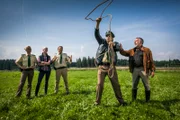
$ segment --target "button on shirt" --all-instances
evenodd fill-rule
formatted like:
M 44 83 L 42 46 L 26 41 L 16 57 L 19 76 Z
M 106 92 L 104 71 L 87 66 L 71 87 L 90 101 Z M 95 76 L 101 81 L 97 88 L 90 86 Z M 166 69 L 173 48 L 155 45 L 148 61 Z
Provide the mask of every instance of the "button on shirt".
M 67 67 L 67 62 L 70 62 L 70 58 L 68 57 L 66 53 L 61 53 L 63 54 L 57 54 L 56 57 L 55 63 L 54 64 L 55 68 L 66 67 Z M 61 55 L 62 55 L 62 62 L 60 62 L 61 58 Z
M 134 63 L 135 67 L 143 67 L 143 52 L 141 50 L 137 49 L 136 50 L 134 56 Z
M 28 68 L 28 55 L 26 54 L 22 54 L 22 55 L 18 60 L 17 58 L 16 62 L 21 63 L 22 63 L 22 66 Z M 36 62 L 37 62 L 36 56 L 32 54 L 30 56 L 30 64 L 31 66 L 29 67 L 34 67 Z

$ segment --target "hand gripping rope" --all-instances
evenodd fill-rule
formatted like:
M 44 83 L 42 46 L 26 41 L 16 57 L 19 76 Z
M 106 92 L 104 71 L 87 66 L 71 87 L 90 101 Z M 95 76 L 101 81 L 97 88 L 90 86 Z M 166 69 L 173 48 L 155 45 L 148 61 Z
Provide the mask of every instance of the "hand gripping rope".
M 103 10 L 100 15 L 100 19 L 101 17 L 102 19 L 109 16 L 110 17 L 109 26 L 108 30 L 111 32 L 111 26 L 112 16 L 113 15 L 109 14 L 103 17 L 102 16 L 104 12 L 107 8 L 109 5 L 110 7 L 110 4 L 114 1 L 112 0 L 106 0 L 96 6 L 85 18 L 87 20 L 97 21 L 94 19 L 88 17 L 100 6 L 109 1 L 110 1 L 107 5 Z M 115 55 L 113 47 L 114 46 L 110 46 L 110 44 L 108 48 L 108 53 L 110 56 L 110 68 L 106 70 L 105 70 L 101 68 L 102 71 L 107 72 L 108 72 L 108 75 L 111 79 L 114 75 L 114 68 L 115 70 L 114 65 L 114 57 Z M 95 58 L 96 59 L 101 56 L 105 54 L 104 52 L 103 54 L 102 54 Z M 110 74 L 111 71 L 111 76 Z M 110 35 L 111 37 L 111 34 Z

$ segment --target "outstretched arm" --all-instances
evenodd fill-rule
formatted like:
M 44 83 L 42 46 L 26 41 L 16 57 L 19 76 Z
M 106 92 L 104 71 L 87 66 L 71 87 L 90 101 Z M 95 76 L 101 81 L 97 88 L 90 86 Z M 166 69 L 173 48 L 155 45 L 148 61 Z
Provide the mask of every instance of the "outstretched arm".
M 127 57 L 130 56 L 130 50 L 127 51 L 123 49 L 121 42 L 120 44 L 120 54 Z

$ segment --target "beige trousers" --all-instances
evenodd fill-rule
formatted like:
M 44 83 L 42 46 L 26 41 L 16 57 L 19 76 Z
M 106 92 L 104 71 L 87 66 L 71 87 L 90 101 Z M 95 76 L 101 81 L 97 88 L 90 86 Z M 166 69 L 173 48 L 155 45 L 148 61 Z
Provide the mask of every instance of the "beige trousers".
M 68 91 L 69 93 L 68 83 L 68 81 L 67 76 L 68 78 L 67 72 L 67 68 L 63 68 L 61 69 L 57 69 L 56 72 L 56 81 L 55 88 L 55 92 L 56 94 L 59 90 L 59 84 L 61 76 L 63 77 L 65 88 L 67 93 Z
M 100 68 L 102 67 L 106 67 L 106 68 L 110 66 L 100 66 L 98 70 L 98 74 L 97 75 L 98 81 L 96 89 L 96 103 L 100 104 L 103 90 L 105 77 L 108 75 L 108 72 L 105 71 Z M 122 95 L 119 82 L 118 79 L 116 68 L 115 67 L 113 68 L 114 70 L 113 69 L 114 74 L 112 78 L 111 78 L 108 76 L 111 82 L 115 95 L 119 103 L 123 103 L 124 101 L 122 97 Z
M 17 97 L 21 96 L 21 95 L 23 88 L 23 87 L 25 83 L 27 77 L 28 79 L 28 83 L 26 96 L 29 98 L 31 95 L 31 90 L 32 82 L 34 74 L 34 70 L 31 70 L 27 71 L 22 71 L 21 78 L 20 79 L 20 83 L 18 87 L 18 89 L 16 95 Z

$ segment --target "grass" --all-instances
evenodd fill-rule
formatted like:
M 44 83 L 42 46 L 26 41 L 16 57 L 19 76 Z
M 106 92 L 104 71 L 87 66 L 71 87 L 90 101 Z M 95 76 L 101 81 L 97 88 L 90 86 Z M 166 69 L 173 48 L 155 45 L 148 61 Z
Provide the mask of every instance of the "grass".
M 68 75 L 69 83 L 70 94 L 68 95 L 65 94 L 64 82 L 61 77 L 60 84 L 60 90 L 58 94 L 54 94 L 55 77 L 55 73 L 53 69 L 50 77 L 49 84 L 48 94 L 44 97 L 44 80 L 42 81 L 39 93 L 39 97 L 34 97 L 35 88 L 37 83 L 38 71 L 35 71 L 35 73 L 32 85 L 32 89 L 31 93 L 32 99 L 29 100 L 25 97 L 27 85 L 27 81 L 24 87 L 22 95 L 20 98 L 15 98 L 15 94 L 18 86 L 21 73 L 17 71 L 0 71 L 0 119 L 5 120 L 18 120 L 23 119 L 32 120 L 45 120 L 43 119 L 55 120 L 112 120 L 120 119 L 125 120 L 180 120 L 180 71 L 157 71 L 154 79 L 150 78 L 151 92 L 151 101 L 148 103 L 145 102 L 144 89 L 142 82 L 140 82 L 138 91 L 137 100 L 131 103 L 131 85 L 132 87 L 131 79 L 132 79 L 131 75 L 128 71 L 124 70 L 118 70 L 118 75 L 123 97 L 129 104 L 126 106 L 119 106 L 113 92 L 112 87 L 108 78 L 107 77 L 105 81 L 103 94 L 100 106 L 94 106 L 93 104 L 96 96 L 97 70 L 70 70 Z

